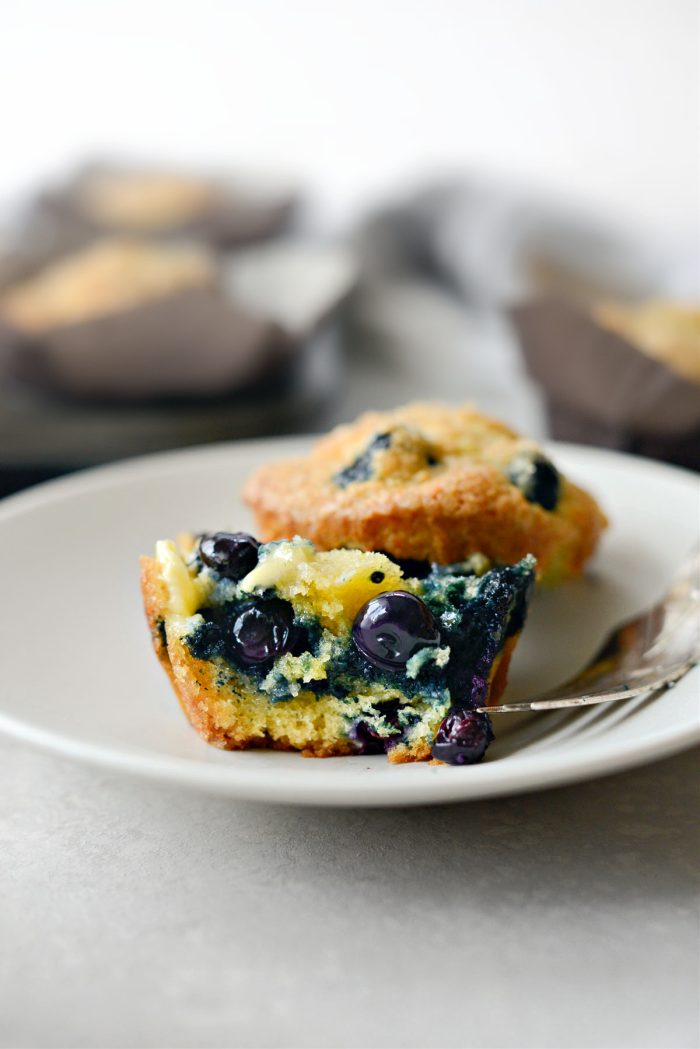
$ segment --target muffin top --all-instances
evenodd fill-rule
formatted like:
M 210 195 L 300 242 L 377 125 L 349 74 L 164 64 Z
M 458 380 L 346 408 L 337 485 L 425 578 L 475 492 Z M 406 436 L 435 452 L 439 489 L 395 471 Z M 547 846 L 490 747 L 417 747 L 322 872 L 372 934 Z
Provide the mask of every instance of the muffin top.
M 151 232 L 186 223 L 198 217 L 217 201 L 216 187 L 204 180 L 174 173 L 140 171 L 106 172 L 93 173 L 85 179 L 80 189 L 80 202 L 86 214 L 95 221 L 105 226 L 137 232 Z
M 115 237 L 100 240 L 86 248 L 62 259 L 5 292 L 0 298 L 0 316 L 15 329 L 30 335 L 127 309 L 145 301 L 166 296 L 185 289 L 213 284 L 215 277 L 214 264 L 208 252 L 199 246 L 184 244 L 163 245 L 133 238 Z
M 514 563 L 530 552 L 536 556 L 543 575 L 551 580 L 580 573 L 604 525 L 604 518 L 592 498 L 565 479 L 537 444 L 472 408 L 418 402 L 389 412 L 369 412 L 350 425 L 340 426 L 317 443 L 307 458 L 265 466 L 250 478 L 243 493 L 254 511 L 265 541 L 300 534 L 323 548 L 345 546 L 384 551 L 400 559 L 418 559 L 445 564 L 461 561 L 478 552 L 498 563 Z

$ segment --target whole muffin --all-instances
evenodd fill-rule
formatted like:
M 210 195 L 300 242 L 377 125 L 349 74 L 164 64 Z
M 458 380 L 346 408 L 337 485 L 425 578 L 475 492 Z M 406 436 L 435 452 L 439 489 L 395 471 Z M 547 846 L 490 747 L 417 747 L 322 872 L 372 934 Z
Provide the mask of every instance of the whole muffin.
M 416 403 L 387 412 L 368 412 L 351 425 L 340 426 L 319 441 L 306 458 L 268 464 L 254 473 L 245 486 L 244 497 L 253 510 L 262 540 L 267 541 L 302 535 L 324 550 L 342 546 L 384 552 L 394 559 L 454 564 L 480 553 L 496 564 L 513 564 L 531 552 L 537 559 L 540 582 L 551 585 L 580 574 L 595 548 L 607 520 L 593 497 L 566 479 L 533 441 L 520 437 L 509 428 L 468 406 L 454 408 L 442 404 Z
M 521 305 L 512 311 L 527 368 L 545 392 L 551 432 L 556 438 L 611 448 L 700 470 L 700 310 L 697 303 L 668 300 L 614 301 L 585 306 L 562 300 L 543 297 Z
M 122 402 L 222 396 L 261 379 L 289 362 L 293 341 L 277 324 L 240 306 L 223 286 L 215 255 L 202 244 L 119 236 L 101 238 L 47 266 L 18 283 L 0 291 L 0 351 L 13 378 L 72 397 Z

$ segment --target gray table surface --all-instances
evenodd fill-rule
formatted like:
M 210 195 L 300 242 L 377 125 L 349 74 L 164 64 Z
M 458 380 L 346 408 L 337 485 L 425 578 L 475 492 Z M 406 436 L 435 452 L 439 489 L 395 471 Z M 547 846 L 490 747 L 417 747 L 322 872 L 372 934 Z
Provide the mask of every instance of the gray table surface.
M 540 794 L 431 809 L 338 812 L 251 805 L 160 787 L 0 741 L 0 1047 L 393 1047 L 682 1047 L 699 1045 L 700 959 L 698 912 L 698 751 L 624 774 Z M 396 337 L 368 347 L 349 377 L 339 415 L 349 419 L 360 407 L 395 404 L 414 393 L 471 398 L 533 433 L 539 427 L 537 398 L 519 382 L 517 400 L 508 400 L 518 368 L 504 340 L 487 341 L 428 295 L 398 288 L 368 308 L 368 330 L 386 328 L 386 314 L 399 321 Z
M 432 809 L 335 812 L 244 804 L 156 787 L 5 743 L 0 745 L 0 935 L 0 1041 L 5 1047 L 400 1046 L 680 1047 L 698 1044 L 698 752 L 692 752 L 629 773 L 539 794 Z

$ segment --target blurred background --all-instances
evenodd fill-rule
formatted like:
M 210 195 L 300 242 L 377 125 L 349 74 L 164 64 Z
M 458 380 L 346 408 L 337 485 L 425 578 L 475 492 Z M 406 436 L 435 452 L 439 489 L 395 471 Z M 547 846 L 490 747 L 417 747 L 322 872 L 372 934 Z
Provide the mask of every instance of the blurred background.
M 327 0 L 100 0 L 9 0 L 0 37 L 2 161 L 0 168 L 0 494 L 93 463 L 205 441 L 322 429 L 367 408 L 388 407 L 416 397 L 471 402 L 536 436 L 579 440 L 700 468 L 700 7 L 695 0 Z

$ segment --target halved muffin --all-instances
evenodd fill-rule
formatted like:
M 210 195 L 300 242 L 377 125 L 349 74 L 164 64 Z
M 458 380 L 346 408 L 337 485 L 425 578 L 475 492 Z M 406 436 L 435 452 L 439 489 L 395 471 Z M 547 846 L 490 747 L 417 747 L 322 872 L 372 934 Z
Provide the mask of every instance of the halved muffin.
M 350 425 L 340 426 L 322 438 L 305 458 L 266 464 L 248 479 L 243 495 L 255 513 L 259 534 L 266 541 L 303 535 L 322 548 L 345 547 L 385 551 L 394 558 L 449 564 L 481 552 L 499 564 L 513 564 L 530 552 L 536 557 L 540 581 L 552 584 L 580 574 L 594 550 L 607 521 L 593 497 L 562 475 L 539 445 L 472 408 L 418 402 L 387 412 L 367 412 Z
M 408 575 L 387 555 L 342 549 L 322 552 L 301 538 L 261 546 L 246 533 L 216 533 L 196 539 L 190 535 L 157 543 L 155 558 L 142 557 L 142 591 L 154 648 L 192 725 L 206 741 L 225 749 L 271 747 L 320 757 L 385 751 L 393 763 L 435 758 L 459 765 L 480 760 L 493 735 L 488 718 L 474 709 L 497 700 L 504 689 L 508 664 L 525 619 L 535 573 L 535 560 L 528 555 L 517 565 L 492 568 L 484 557 L 445 567 L 433 566 L 423 578 Z

